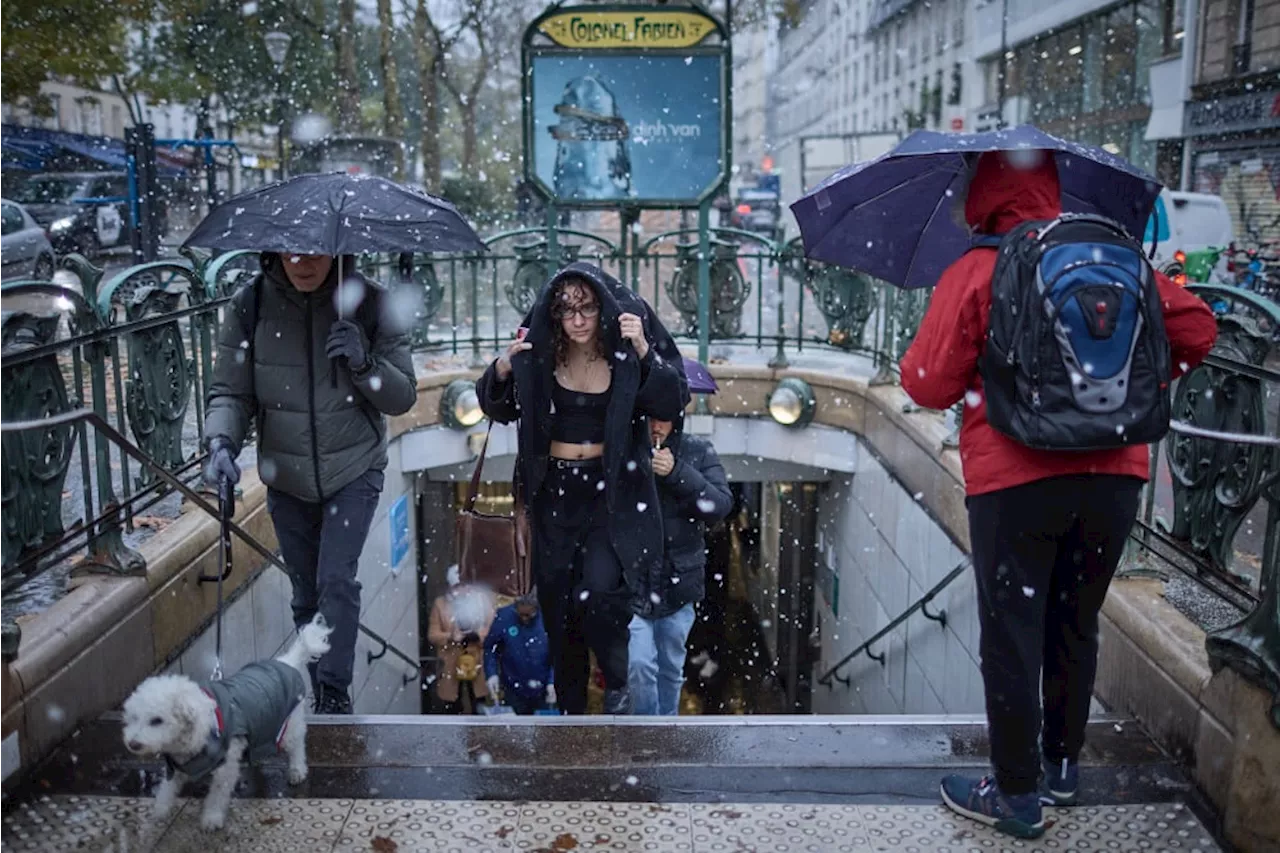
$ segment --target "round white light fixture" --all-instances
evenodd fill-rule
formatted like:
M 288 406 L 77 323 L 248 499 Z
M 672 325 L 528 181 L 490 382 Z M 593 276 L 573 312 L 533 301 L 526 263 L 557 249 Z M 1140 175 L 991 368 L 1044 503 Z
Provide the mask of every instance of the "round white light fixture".
M 814 417 L 816 401 L 812 390 L 808 383 L 795 377 L 783 378 L 769 397 L 768 407 L 771 417 L 778 423 L 787 427 L 799 428 L 808 425 Z
M 447 386 L 441 399 L 440 408 L 441 419 L 450 429 L 460 430 L 467 429 L 481 422 L 484 418 L 474 383 L 463 379 L 453 381 Z

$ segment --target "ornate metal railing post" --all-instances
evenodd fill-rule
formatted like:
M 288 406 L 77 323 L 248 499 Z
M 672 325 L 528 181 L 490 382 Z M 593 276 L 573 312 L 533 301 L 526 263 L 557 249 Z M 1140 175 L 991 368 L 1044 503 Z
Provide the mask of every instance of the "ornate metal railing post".
M 94 441 L 95 474 L 100 512 L 104 517 L 89 544 L 88 554 L 76 571 L 104 571 L 112 573 L 135 575 L 145 573 L 145 562 L 139 553 L 125 545 L 122 536 L 123 516 L 114 488 L 109 442 L 103 435 L 95 432 Z M 99 340 L 84 345 L 84 355 L 89 367 L 93 410 L 105 421 L 109 420 L 107 401 L 107 361 L 111 356 L 112 344 L 110 340 Z M 80 257 L 63 260 L 80 278 L 83 296 L 93 305 L 98 305 L 98 285 L 104 272 Z M 99 310 L 99 319 L 105 322 L 105 316 Z M 124 467 L 122 454 L 121 472 L 123 481 Z
M 184 462 L 182 443 L 183 426 L 195 381 L 195 360 L 187 358 L 179 324 L 173 321 L 129 334 L 126 341 L 129 375 L 125 388 L 128 419 L 135 440 L 141 448 L 162 465 L 173 469 Z M 184 292 L 156 287 L 143 287 L 133 292 L 126 304 L 126 317 L 131 323 L 174 313 L 183 298 Z M 146 468 L 141 468 L 137 484 L 139 490 L 148 486 L 156 479 Z
M 780 264 L 779 276 L 788 275 L 799 282 L 813 294 L 816 305 L 826 322 L 828 330 L 828 343 L 846 350 L 858 350 L 863 344 L 866 325 L 876 308 L 876 292 L 871 279 L 863 274 L 843 268 L 803 259 L 803 246 L 797 240 L 789 244 Z
M 738 267 L 738 244 L 727 241 L 711 240 L 710 286 L 711 304 L 710 333 L 711 338 L 731 338 L 741 333 L 742 310 L 750 294 L 751 289 Z M 685 334 L 698 334 L 698 242 L 676 243 L 676 268 L 666 287 L 667 295 L 680 313 L 686 325 Z
M 544 238 L 530 243 L 517 244 L 512 247 L 517 260 L 516 270 L 505 289 L 505 294 L 509 302 L 522 317 L 531 309 L 542 287 L 558 267 L 553 264 L 549 244 Z M 581 244 L 558 244 L 560 266 L 566 265 L 578 260 L 582 249 Z
M 1173 483 L 1174 511 L 1171 534 L 1189 544 L 1193 552 L 1209 561 L 1217 569 L 1230 572 L 1233 540 L 1239 527 L 1263 493 L 1269 475 L 1270 449 L 1262 446 L 1229 442 L 1175 433 L 1166 440 L 1166 452 Z M 1198 426 L 1226 433 L 1266 434 L 1265 388 L 1260 380 L 1223 367 L 1202 363 L 1179 381 L 1173 403 L 1173 418 Z M 1231 313 L 1219 318 L 1219 338 L 1211 354 L 1247 364 L 1262 365 L 1270 349 L 1269 335 L 1260 330 L 1255 320 Z
M 63 534 L 62 495 L 74 445 L 75 429 L 67 427 L 56 427 L 45 430 L 6 434 L 0 444 L 3 471 L 2 514 L 3 544 L 3 566 L 6 571 L 28 552 Z M 0 393 L 0 411 L 5 421 L 37 421 L 73 408 L 57 354 L 51 353 L 15 366 L 5 365 Z M 57 309 L 44 313 L 15 312 L 3 318 L 2 349 L 5 359 L 54 342 L 63 312 Z

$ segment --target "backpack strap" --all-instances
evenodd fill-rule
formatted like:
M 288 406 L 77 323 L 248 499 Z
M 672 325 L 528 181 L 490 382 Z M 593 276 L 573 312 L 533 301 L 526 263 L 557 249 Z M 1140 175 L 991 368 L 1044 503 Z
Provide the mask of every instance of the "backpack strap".
M 259 273 L 254 276 L 234 294 L 233 301 L 242 319 L 242 331 L 248 344 L 248 360 L 250 364 L 254 363 L 254 341 L 262 300 L 262 290 L 265 285 L 264 274 Z M 379 326 L 379 312 L 377 303 L 381 296 L 379 287 L 371 283 L 366 283 L 367 296 L 358 307 L 354 318 L 359 326 L 364 330 L 371 346 L 376 337 Z
M 970 248 L 999 248 L 1004 238 L 1005 234 L 980 234 L 972 235 L 970 242 Z

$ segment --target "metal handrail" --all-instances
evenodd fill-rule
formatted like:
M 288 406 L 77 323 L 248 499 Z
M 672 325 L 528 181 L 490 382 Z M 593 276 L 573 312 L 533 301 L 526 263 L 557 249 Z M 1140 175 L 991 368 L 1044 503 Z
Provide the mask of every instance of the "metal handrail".
M 883 665 L 885 664 L 885 653 L 875 654 L 871 651 L 871 647 L 880 641 L 918 610 L 928 619 L 939 622 L 945 627 L 947 619 L 945 609 L 934 615 L 927 610 L 928 604 L 945 588 L 957 579 L 972 563 L 971 557 L 965 557 L 939 582 L 933 588 L 872 636 L 835 664 L 817 679 L 818 683 L 829 688 L 833 688 L 832 679 L 837 680 L 848 687 L 852 681 L 848 678 L 842 678 L 835 674 L 854 659 L 865 652 L 869 658 Z
M 97 413 L 89 409 L 77 408 L 35 421 L 17 421 L 0 423 L 0 433 L 19 432 L 82 423 L 87 423 L 137 462 L 145 467 L 186 498 L 196 507 L 211 517 L 220 518 L 219 510 L 197 491 L 185 483 L 131 442 Z M 260 542 L 233 520 L 229 523 L 231 531 L 265 560 L 288 575 L 288 569 L 282 559 Z M 413 668 L 414 672 L 408 682 L 421 676 L 421 668 L 416 660 L 361 623 L 357 626 L 367 636 Z

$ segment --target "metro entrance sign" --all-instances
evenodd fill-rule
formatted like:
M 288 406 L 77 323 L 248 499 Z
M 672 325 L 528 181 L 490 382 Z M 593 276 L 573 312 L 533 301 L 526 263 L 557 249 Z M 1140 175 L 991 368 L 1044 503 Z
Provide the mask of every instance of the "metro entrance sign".
M 727 177 L 729 134 L 729 39 L 719 21 L 697 8 L 669 10 L 653 6 L 554 7 L 533 22 L 525 32 L 523 50 L 524 159 L 526 180 L 555 206 L 579 208 L 682 208 L 699 206 L 719 190 Z
M 594 49 L 632 47 L 657 48 L 681 48 L 694 46 L 716 30 L 716 24 L 700 12 L 661 10 L 649 7 L 633 11 L 601 11 L 597 8 L 572 10 L 555 13 L 541 20 L 537 29 L 562 47 Z

